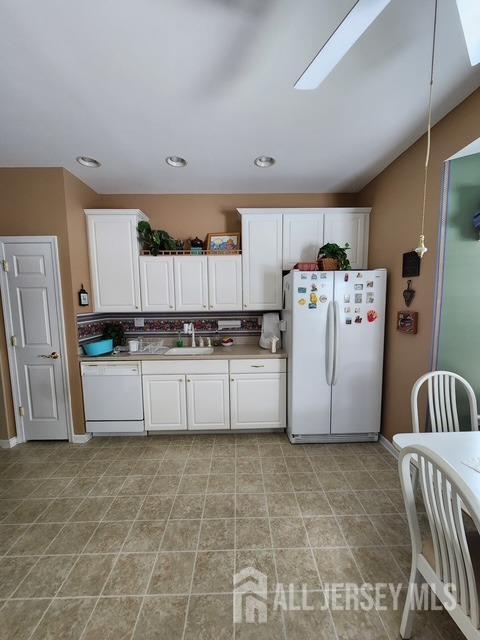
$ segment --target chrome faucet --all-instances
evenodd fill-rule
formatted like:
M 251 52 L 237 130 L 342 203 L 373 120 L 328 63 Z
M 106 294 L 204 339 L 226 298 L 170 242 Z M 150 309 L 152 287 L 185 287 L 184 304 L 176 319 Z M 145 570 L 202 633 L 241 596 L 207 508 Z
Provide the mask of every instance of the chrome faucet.
M 191 339 L 191 347 L 194 348 L 196 347 L 194 323 L 190 322 L 192 323 L 184 323 L 184 333 L 189 334 L 191 334 L 192 338 Z

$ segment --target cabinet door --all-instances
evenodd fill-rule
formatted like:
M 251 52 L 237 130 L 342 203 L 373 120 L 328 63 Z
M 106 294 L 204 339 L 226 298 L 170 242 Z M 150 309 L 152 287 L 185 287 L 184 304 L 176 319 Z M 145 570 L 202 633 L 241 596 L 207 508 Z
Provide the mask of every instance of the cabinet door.
M 146 430 L 178 430 L 187 429 L 186 410 L 186 402 L 185 379 L 185 375 L 145 375 L 143 379 L 144 413 Z
M 208 256 L 208 273 L 209 307 L 212 310 L 241 310 L 242 306 L 242 272 L 241 255 L 230 256 L 225 255 L 221 256 Z
M 324 217 L 323 212 L 296 212 L 283 214 L 283 270 L 291 270 L 297 262 L 315 262 L 317 258 L 319 248 L 323 245 L 323 235 Z
M 347 242 L 351 248 L 347 253 L 351 264 L 352 269 L 366 269 L 368 266 L 368 237 L 369 217 L 369 213 L 360 213 L 339 211 L 325 212 L 324 237 L 324 243 L 336 243 L 343 247 Z
M 230 424 L 228 374 L 213 375 L 187 375 L 187 419 L 189 429 L 230 429 Z
M 144 311 L 172 311 L 175 309 L 174 288 L 173 263 L 173 257 L 169 256 L 141 256 L 139 261 L 142 309 Z
M 286 373 L 271 373 L 269 374 L 238 374 L 230 376 L 231 429 L 284 428 L 286 423 Z
M 255 214 L 242 214 L 242 221 L 243 306 L 247 309 L 254 310 L 276 310 L 282 308 L 282 213 L 257 213 Z
M 206 310 L 208 305 L 207 266 L 207 256 L 181 256 L 174 258 L 175 288 L 175 305 L 177 311 L 201 311 Z
M 96 214 L 87 216 L 91 278 L 93 291 L 94 310 L 98 312 L 129 311 L 136 311 L 140 309 L 139 255 L 136 226 L 138 218 L 134 215 L 106 215 Z

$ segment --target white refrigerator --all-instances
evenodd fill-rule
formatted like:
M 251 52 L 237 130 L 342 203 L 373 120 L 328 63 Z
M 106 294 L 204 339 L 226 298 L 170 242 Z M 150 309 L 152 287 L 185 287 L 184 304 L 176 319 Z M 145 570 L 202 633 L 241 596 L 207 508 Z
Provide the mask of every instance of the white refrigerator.
M 376 270 L 316 272 L 294 270 L 284 277 L 282 324 L 284 331 L 284 343 L 288 356 L 288 436 L 292 443 L 358 441 L 377 441 L 380 428 L 382 387 L 386 284 L 387 273 L 385 269 Z

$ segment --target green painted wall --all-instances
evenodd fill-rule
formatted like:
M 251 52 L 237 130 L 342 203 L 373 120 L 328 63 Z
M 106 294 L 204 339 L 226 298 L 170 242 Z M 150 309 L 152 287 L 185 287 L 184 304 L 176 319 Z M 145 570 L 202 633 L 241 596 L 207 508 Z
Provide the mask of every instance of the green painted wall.
M 444 284 L 444 294 L 440 330 L 438 369 L 453 371 L 458 373 L 468 380 L 477 394 L 477 401 L 480 401 L 480 247 L 479 234 L 473 229 L 472 216 L 480 210 L 480 153 L 451 161 L 448 201 Z M 463 418 L 468 415 L 466 401 L 462 399 L 460 412 Z

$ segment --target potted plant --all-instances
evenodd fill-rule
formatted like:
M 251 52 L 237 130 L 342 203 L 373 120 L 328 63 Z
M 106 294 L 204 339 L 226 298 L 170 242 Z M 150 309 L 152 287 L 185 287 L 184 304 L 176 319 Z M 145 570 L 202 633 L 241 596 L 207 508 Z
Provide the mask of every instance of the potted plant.
M 137 226 L 138 235 L 144 251 L 148 251 L 152 255 L 157 255 L 162 251 L 175 251 L 176 247 L 175 241 L 165 230 L 153 230 L 147 221 L 140 221 Z
M 124 330 L 121 324 L 113 322 L 111 323 L 106 323 L 104 327 L 103 336 L 106 338 L 112 338 L 114 347 L 121 346 L 125 344 L 125 337 Z
M 328 243 L 320 247 L 317 258 L 319 269 L 324 271 L 339 270 L 348 270 L 351 268 L 349 260 L 347 256 L 347 251 L 351 248 L 347 242 L 344 247 L 342 247 L 335 243 Z

